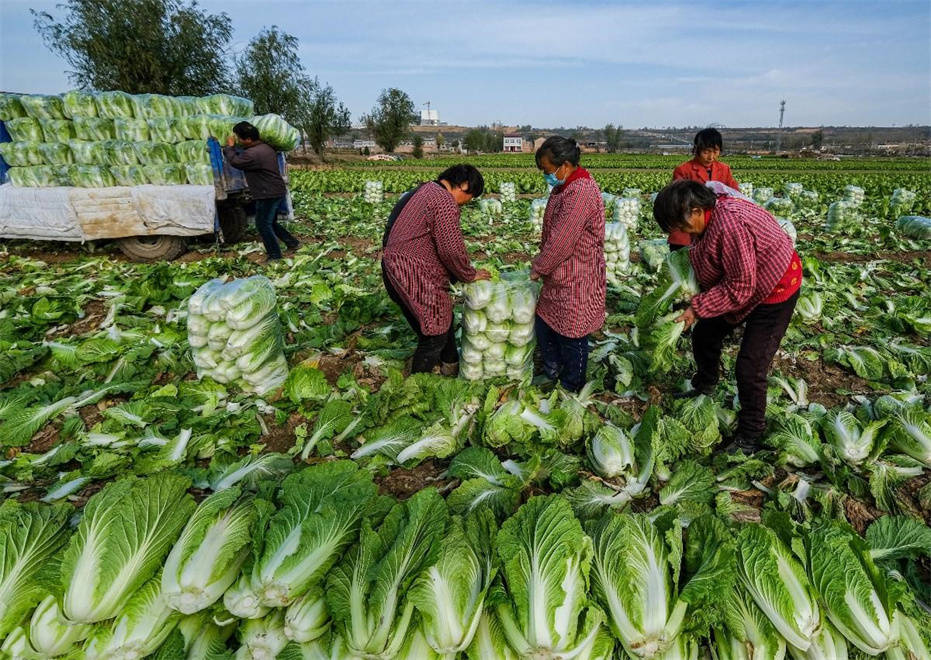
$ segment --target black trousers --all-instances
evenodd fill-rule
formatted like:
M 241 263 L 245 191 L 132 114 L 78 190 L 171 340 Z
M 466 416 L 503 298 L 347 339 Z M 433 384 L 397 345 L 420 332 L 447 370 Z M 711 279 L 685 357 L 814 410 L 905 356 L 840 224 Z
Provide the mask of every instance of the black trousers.
M 585 384 L 589 349 L 589 335 L 579 338 L 567 338 L 553 330 L 540 316 L 535 316 L 535 335 L 542 359 L 544 373 L 549 379 L 560 382 L 567 391 L 579 392 Z
M 281 258 L 282 254 L 279 245 L 279 239 L 286 244 L 289 248 L 298 245 L 298 240 L 277 222 L 277 210 L 284 197 L 255 200 L 256 211 L 255 218 L 256 227 L 265 247 L 268 257 L 273 259 Z
M 421 330 L 420 323 L 416 316 L 408 309 L 403 300 L 391 283 L 382 264 L 382 271 L 383 281 L 387 292 L 392 301 L 398 305 L 408 323 L 417 336 L 418 344 L 413 356 L 411 373 L 421 373 L 430 372 L 442 362 L 451 364 L 460 362 L 455 336 L 455 324 L 451 322 L 449 328 L 445 333 L 438 335 L 425 335 Z
M 796 292 L 792 297 L 782 303 L 758 305 L 743 322 L 745 326 L 741 343 L 737 356 L 735 370 L 740 407 L 737 434 L 755 441 L 764 434 L 766 424 L 765 417 L 768 373 L 775 354 L 786 332 L 797 302 L 800 292 Z M 698 371 L 692 380 L 693 387 L 702 392 L 712 393 L 719 379 L 720 364 L 723 342 L 732 332 L 736 326 L 719 317 L 698 320 L 692 332 L 692 348 Z

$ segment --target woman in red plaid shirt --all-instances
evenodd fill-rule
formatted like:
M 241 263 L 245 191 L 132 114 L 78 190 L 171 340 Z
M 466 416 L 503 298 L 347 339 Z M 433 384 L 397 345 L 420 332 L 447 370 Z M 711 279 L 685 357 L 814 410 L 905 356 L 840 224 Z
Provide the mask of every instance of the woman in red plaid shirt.
M 490 277 L 488 271 L 474 269 L 467 253 L 461 229 L 459 208 L 483 192 L 484 182 L 480 172 L 474 166 L 462 164 L 447 168 L 435 181 L 422 184 L 401 197 L 389 217 L 383 239 L 382 276 L 388 295 L 399 307 L 419 340 L 411 364 L 411 373 L 430 372 L 439 367 L 443 375 L 456 375 L 459 359 L 452 314 L 454 305 L 449 292 L 450 281 L 469 282 Z
M 574 140 L 552 135 L 536 152 L 536 165 L 553 188 L 545 212 L 539 253 L 532 262 L 531 279 L 542 279 L 543 284 L 536 311 L 535 330 L 546 376 L 561 383 L 566 390 L 578 392 L 585 383 L 589 345 L 589 335 L 602 327 L 605 317 L 606 271 L 604 256 L 605 219 L 604 206 L 598 185 L 585 169 L 580 166 L 580 150 Z
M 765 430 L 766 389 L 769 369 L 794 312 L 802 280 L 801 262 L 789 237 L 769 213 L 750 201 L 716 193 L 700 183 L 686 180 L 673 182 L 659 193 L 654 204 L 654 217 L 664 231 L 681 230 L 691 235 L 690 261 L 702 291 L 692 298 L 689 307 L 677 320 L 685 323 L 686 328 L 696 324 L 691 338 L 697 371 L 691 382 L 693 390 L 681 396 L 713 393 L 719 377 L 719 368 L 723 342 L 738 324 L 745 325 L 736 363 L 736 377 L 740 407 L 737 430 L 728 448 L 755 451 Z

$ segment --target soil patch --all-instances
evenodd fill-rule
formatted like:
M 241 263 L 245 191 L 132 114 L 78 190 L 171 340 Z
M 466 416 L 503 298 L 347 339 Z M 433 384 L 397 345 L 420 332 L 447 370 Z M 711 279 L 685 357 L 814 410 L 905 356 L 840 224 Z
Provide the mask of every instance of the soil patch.
M 442 489 L 453 480 L 439 478 L 445 470 L 447 465 L 441 464 L 434 460 L 427 460 L 412 469 L 396 467 L 387 475 L 374 478 L 378 485 L 380 493 L 390 495 L 402 500 L 406 499 L 415 493 L 429 486 L 433 486 Z
M 52 424 L 47 424 L 35 434 L 29 444 L 25 447 L 24 452 L 29 453 L 41 454 L 48 451 L 57 445 L 59 441 L 59 429 Z
M 46 336 L 51 340 L 63 337 L 83 336 L 97 331 L 102 323 L 106 318 L 108 312 L 108 308 L 104 302 L 99 300 L 91 300 L 84 307 L 84 317 L 70 324 L 54 330 Z
M 910 263 L 917 259 L 927 267 L 931 267 L 931 251 L 882 251 L 864 254 L 835 251 L 829 252 L 814 252 L 815 258 L 825 261 L 836 261 L 850 263 L 857 263 L 888 260 L 906 263 Z
M 526 262 L 530 260 L 530 254 L 523 252 L 515 252 L 504 255 L 503 260 L 505 263 L 510 264 L 521 262 Z
M 302 414 L 296 412 L 291 414 L 283 425 L 276 425 L 274 415 L 269 415 L 263 416 L 264 423 L 269 432 L 261 438 L 267 451 L 285 453 L 294 447 L 296 438 L 294 430 L 299 425 L 308 421 Z
M 859 394 L 873 393 L 872 389 L 866 381 L 849 371 L 831 363 L 826 363 L 821 357 L 816 361 L 809 361 L 795 355 L 778 354 L 773 363 L 773 372 L 778 371 L 785 376 L 804 379 L 808 386 L 808 397 L 810 401 L 820 403 L 829 408 L 845 405 L 850 395 L 837 393 L 841 390 Z

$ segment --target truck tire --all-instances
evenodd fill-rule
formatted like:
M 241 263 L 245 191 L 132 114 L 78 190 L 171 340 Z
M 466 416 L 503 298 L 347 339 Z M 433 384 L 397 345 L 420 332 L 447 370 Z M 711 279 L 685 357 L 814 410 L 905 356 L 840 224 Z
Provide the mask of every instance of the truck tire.
M 121 251 L 133 261 L 139 262 L 168 261 L 175 259 L 186 251 L 186 245 L 183 237 L 163 235 L 161 236 L 139 236 L 119 239 L 118 244 Z
M 234 244 L 244 240 L 248 226 L 247 216 L 243 207 L 238 204 L 226 204 L 218 208 L 219 221 L 224 244 Z

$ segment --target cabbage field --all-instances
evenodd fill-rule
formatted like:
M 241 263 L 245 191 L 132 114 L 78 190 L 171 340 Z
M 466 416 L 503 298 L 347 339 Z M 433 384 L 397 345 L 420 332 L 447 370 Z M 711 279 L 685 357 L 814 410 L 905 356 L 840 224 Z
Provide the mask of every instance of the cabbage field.
M 290 172 L 300 250 L 267 266 L 258 236 L 233 246 L 201 243 L 173 263 L 130 264 L 110 245 L 67 246 L 10 241 L 0 246 L 0 658 L 385 659 L 773 660 L 928 659 L 931 642 L 931 182 L 927 160 L 851 159 L 838 162 L 728 158 L 744 193 L 770 210 L 797 242 L 806 275 L 800 302 L 771 374 L 765 449 L 751 456 L 716 451 L 735 422 L 734 344 L 725 351 L 724 378 L 713 396 L 673 401 L 692 371 L 688 335 L 671 319 L 696 285 L 683 252 L 669 255 L 650 213 L 650 196 L 667 182 L 677 157 L 596 155 L 583 160 L 605 192 L 609 274 L 607 323 L 593 341 L 587 387 L 577 396 L 542 388 L 529 381 L 529 325 L 536 290 L 520 283 L 537 246 L 545 186 L 529 154 L 468 158 L 485 172 L 488 199 L 463 208 L 463 230 L 474 261 L 496 273 L 496 283 L 459 289 L 465 378 L 401 375 L 415 339 L 382 287 L 378 259 L 385 219 L 399 192 L 436 175 L 453 159 L 352 164 Z

